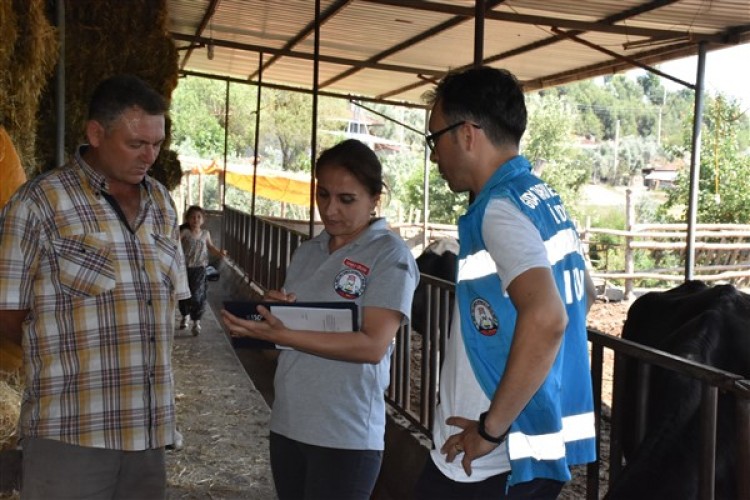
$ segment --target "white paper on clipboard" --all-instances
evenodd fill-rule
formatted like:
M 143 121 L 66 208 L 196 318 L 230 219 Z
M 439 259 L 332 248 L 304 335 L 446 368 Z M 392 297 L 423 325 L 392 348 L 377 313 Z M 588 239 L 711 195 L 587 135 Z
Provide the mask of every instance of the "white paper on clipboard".
M 278 307 L 272 304 L 269 308 L 272 314 L 281 320 L 287 328 L 295 330 L 308 330 L 329 332 L 354 331 L 353 312 L 349 309 L 337 309 L 317 307 Z
M 294 330 L 303 330 L 315 332 L 345 332 L 358 330 L 358 309 L 356 303 L 342 302 L 298 302 L 294 303 L 278 302 L 226 301 L 224 305 L 225 309 L 235 315 L 244 319 L 259 321 L 263 320 L 262 316 L 257 312 L 257 305 L 263 305 L 288 328 Z M 249 338 L 234 338 L 232 341 L 234 346 L 258 349 L 277 349 L 288 350 L 292 348 L 266 341 Z

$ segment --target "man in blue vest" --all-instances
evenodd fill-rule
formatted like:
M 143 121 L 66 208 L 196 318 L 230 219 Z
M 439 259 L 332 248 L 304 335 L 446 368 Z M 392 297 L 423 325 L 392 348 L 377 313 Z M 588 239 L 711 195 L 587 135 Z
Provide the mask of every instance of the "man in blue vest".
M 595 429 L 586 332 L 586 313 L 594 298 L 577 232 L 556 192 L 533 174 L 529 162 L 519 154 L 519 144 L 526 127 L 527 116 L 523 92 L 516 78 L 508 71 L 481 67 L 447 75 L 427 98 L 432 106 L 427 143 L 441 174 L 454 192 L 471 192 L 474 200 L 459 220 L 460 253 L 458 257 L 456 304 L 441 373 L 439 399 L 434 422 L 434 448 L 416 487 L 418 499 L 555 498 L 570 477 L 569 466 L 595 461 Z

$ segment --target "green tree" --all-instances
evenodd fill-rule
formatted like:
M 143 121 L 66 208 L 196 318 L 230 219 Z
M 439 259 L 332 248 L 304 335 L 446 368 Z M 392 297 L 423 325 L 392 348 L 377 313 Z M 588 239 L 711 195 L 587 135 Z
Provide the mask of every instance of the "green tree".
M 422 211 L 423 205 L 422 200 L 410 197 L 408 186 L 410 182 L 420 182 L 424 175 L 417 175 L 424 170 L 424 152 L 417 149 L 404 146 L 400 151 L 390 154 L 379 154 L 382 165 L 386 187 L 385 199 L 380 204 L 387 208 L 387 216 L 395 221 L 397 217 L 399 209 L 405 213 L 411 208 Z
M 227 127 L 227 150 L 230 158 L 250 158 L 254 151 L 257 98 L 257 88 L 252 85 L 231 83 L 229 87 L 229 110 L 227 123 L 226 82 L 196 77 L 189 77 L 180 81 L 173 95 L 171 114 L 173 122 L 173 142 L 180 153 L 205 158 L 222 158 L 224 153 L 225 123 Z M 312 97 L 306 94 L 264 88 L 262 93 L 261 112 L 261 129 L 259 153 L 266 161 L 266 166 L 274 166 L 287 170 L 310 170 L 310 143 L 312 124 Z M 347 104 L 343 99 L 319 98 L 319 129 L 325 129 L 326 123 L 331 117 L 344 115 Z M 321 148 L 331 144 L 333 139 L 321 134 L 318 139 Z
M 633 79 L 621 74 L 605 77 L 605 86 L 610 92 L 610 100 L 609 104 L 612 108 L 612 119 L 608 124 L 605 132 L 606 138 L 614 139 L 616 135 L 617 123 L 619 122 L 619 137 L 639 135 L 638 118 L 647 107 L 644 101 L 643 89 Z M 649 106 L 648 113 L 653 113 Z
M 257 87 L 243 84 L 232 83 L 229 90 L 230 102 L 230 108 L 227 137 L 228 141 L 228 153 L 230 157 L 240 158 L 252 156 L 254 148 L 257 105 Z M 219 123 L 224 124 L 224 117 L 222 116 Z
M 637 81 L 643 90 L 643 92 L 651 104 L 656 105 L 663 105 L 665 100 L 666 90 L 661 82 L 661 78 L 655 74 L 647 71 L 645 74 L 638 77 Z
M 549 95 L 532 94 L 527 96 L 528 123 L 526 133 L 522 142 L 523 154 L 533 163 L 539 161 L 550 161 L 561 162 L 566 155 L 571 154 L 571 145 L 576 112 L 566 98 Z
M 196 77 L 188 77 L 180 81 L 174 93 L 170 114 L 173 120 L 174 142 L 180 153 L 207 159 L 222 158 L 224 154 L 225 124 L 227 125 L 227 151 L 230 158 L 251 156 L 254 139 L 257 90 L 254 86 L 232 83 L 229 88 L 229 111 L 227 124 L 226 101 L 226 82 Z
M 222 126 L 225 107 L 225 92 L 223 82 L 203 78 L 189 77 L 180 81 L 173 94 L 170 114 L 173 124 L 173 145 L 180 153 L 208 158 L 216 158 L 223 154 L 224 131 Z
M 604 138 L 605 125 L 602 120 L 600 114 L 604 112 L 605 104 L 609 100 L 606 89 L 592 80 L 588 80 L 549 90 L 556 95 L 563 96 L 567 98 L 569 102 L 575 103 L 577 110 L 574 130 L 577 135 L 587 137 L 592 137 L 600 139 Z M 540 94 L 544 95 L 545 91 L 541 91 Z
M 661 143 L 666 150 L 668 157 L 673 158 L 675 153 L 681 154 L 688 148 L 690 143 L 685 141 L 685 124 L 692 126 L 695 96 L 693 91 L 689 89 L 682 89 L 676 92 L 667 92 L 666 99 L 662 110 Z
M 468 193 L 453 193 L 439 173 L 434 163 L 429 170 L 429 221 L 448 224 L 456 224 L 459 216 L 463 213 L 468 205 Z M 424 195 L 424 172 L 422 168 L 415 168 L 405 184 L 405 194 L 407 201 L 407 206 L 414 207 L 421 210 L 423 205 Z
M 750 223 L 750 194 L 746 186 L 750 185 L 750 156 L 741 154 L 737 134 L 742 122 L 747 120 L 746 115 L 742 113 L 737 102 L 722 95 L 708 99 L 702 127 L 701 152 L 698 188 L 698 202 L 696 218 L 699 223 Z M 686 222 L 689 197 L 689 169 L 684 169 L 680 174 L 675 188 L 670 192 L 667 200 L 661 209 L 661 213 L 666 219 L 678 222 Z M 689 147 L 691 126 L 688 122 L 685 127 L 685 148 Z
M 590 169 L 586 167 L 580 152 L 574 146 L 574 126 L 576 122 L 576 111 L 566 98 L 548 94 L 532 94 L 527 96 L 527 105 L 529 118 L 526 135 L 522 143 L 522 152 L 541 174 L 541 178 L 559 193 L 570 213 L 575 217 L 578 213 L 578 190 L 590 179 Z
M 261 118 L 266 124 L 263 128 L 261 146 L 263 154 L 270 162 L 283 170 L 300 171 L 311 171 L 310 143 L 312 132 L 312 96 L 304 93 L 267 89 L 263 91 L 263 114 Z M 334 135 L 321 133 L 322 131 L 335 129 L 333 123 L 342 116 L 346 116 L 348 103 L 342 99 L 320 97 L 318 101 L 318 152 L 334 144 L 341 138 Z
M 312 97 L 306 94 L 281 91 L 263 92 L 263 119 L 268 120 L 271 126 L 266 138 L 271 138 L 277 147 L 280 154 L 279 161 L 282 170 L 310 170 L 310 142 L 312 126 Z

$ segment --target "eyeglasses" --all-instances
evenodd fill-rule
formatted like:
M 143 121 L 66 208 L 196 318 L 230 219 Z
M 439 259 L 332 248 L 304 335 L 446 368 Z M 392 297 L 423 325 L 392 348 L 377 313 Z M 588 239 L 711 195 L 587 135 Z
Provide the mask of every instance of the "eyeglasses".
M 469 123 L 473 128 L 481 129 L 480 125 L 463 120 L 453 124 L 435 132 L 425 136 L 425 140 L 427 144 L 431 151 L 435 151 L 437 140 L 444 134 L 467 123 Z

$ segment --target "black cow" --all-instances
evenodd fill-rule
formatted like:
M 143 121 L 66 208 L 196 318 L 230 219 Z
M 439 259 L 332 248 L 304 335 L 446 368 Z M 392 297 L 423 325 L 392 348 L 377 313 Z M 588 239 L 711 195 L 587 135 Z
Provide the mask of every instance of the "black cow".
M 701 385 L 699 381 L 654 366 L 651 370 L 644 440 L 639 446 L 635 445 L 634 412 L 637 397 L 635 363 L 629 361 L 625 381 L 625 412 L 632 412 L 624 417 L 623 449 L 627 464 L 610 489 L 607 499 L 639 498 L 680 499 L 698 498 L 699 493 L 700 415 Z M 689 281 L 669 291 L 648 293 L 635 301 L 629 310 L 623 330 L 623 338 L 643 344 L 750 379 L 750 296 L 729 285 L 710 287 L 699 281 Z M 736 482 L 738 447 L 750 445 L 739 441 L 734 401 L 731 395 L 720 394 L 718 408 L 715 498 L 737 499 Z
M 416 260 L 420 273 L 436 277 L 455 284 L 456 276 L 456 260 L 459 247 L 458 242 L 455 238 L 447 237 L 435 241 L 428 245 L 420 256 Z M 427 302 L 427 286 L 425 279 L 421 279 L 413 299 L 411 323 L 414 330 L 420 333 L 424 333 L 426 326 Z

